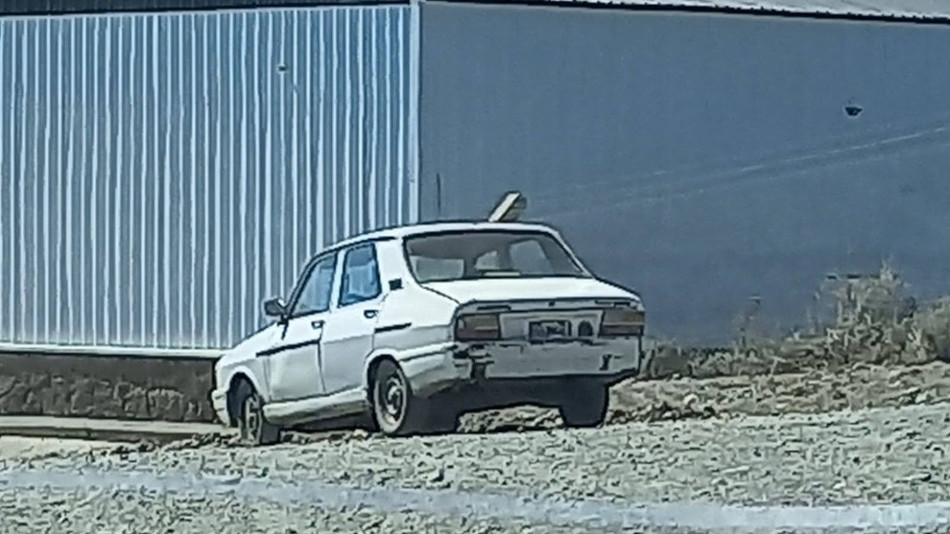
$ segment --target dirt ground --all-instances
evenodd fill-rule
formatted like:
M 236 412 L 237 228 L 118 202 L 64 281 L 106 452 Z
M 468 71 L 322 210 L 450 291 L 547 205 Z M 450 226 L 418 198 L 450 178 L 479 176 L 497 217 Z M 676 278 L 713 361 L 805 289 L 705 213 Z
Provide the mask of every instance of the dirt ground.
M 706 379 L 686 378 L 647 381 L 633 380 L 615 386 L 611 393 L 609 424 L 700 418 L 726 418 L 739 415 L 813 414 L 833 411 L 883 407 L 896 407 L 950 402 L 950 364 L 933 362 L 919 366 L 893 367 L 861 363 L 833 371 L 812 370 L 808 372 L 772 375 L 729 376 Z M 561 425 L 555 410 L 529 409 L 512 409 L 467 415 L 463 419 L 463 430 L 473 432 L 538 428 L 554 428 Z
M 35 438 L 12 436 L 0 436 L 0 462 L 9 461 L 25 461 L 60 454 L 86 453 L 94 451 L 102 451 L 112 449 L 119 444 L 100 441 L 94 441 L 48 438 Z
M 286 444 L 262 449 L 243 448 L 224 437 L 204 437 L 166 445 L 125 445 L 0 438 L 0 532 L 100 533 L 105 532 L 448 532 L 698 532 L 723 520 L 738 521 L 728 531 L 755 532 L 797 532 L 802 524 L 777 525 L 783 509 L 765 515 L 740 508 L 729 513 L 690 512 L 689 503 L 712 503 L 718 506 L 805 506 L 805 514 L 836 505 L 869 506 L 950 502 L 950 403 L 950 365 L 933 363 L 917 367 L 890 368 L 862 363 L 836 372 L 628 382 L 613 390 L 610 424 L 597 430 L 563 430 L 552 410 L 519 409 L 466 416 L 460 435 L 387 440 L 361 431 L 288 436 Z M 874 528 L 870 531 L 941 532 L 948 527 L 931 523 L 915 528 Z M 647 503 L 675 504 L 679 528 L 664 522 L 663 510 Z M 834 531 L 853 531 L 854 510 L 835 517 Z M 572 510 L 556 519 L 534 509 L 554 506 L 567 502 Z M 633 520 L 611 509 L 585 507 L 611 506 L 641 510 Z M 524 504 L 519 499 L 542 499 L 544 506 Z M 483 504 L 500 495 L 503 499 L 490 506 Z

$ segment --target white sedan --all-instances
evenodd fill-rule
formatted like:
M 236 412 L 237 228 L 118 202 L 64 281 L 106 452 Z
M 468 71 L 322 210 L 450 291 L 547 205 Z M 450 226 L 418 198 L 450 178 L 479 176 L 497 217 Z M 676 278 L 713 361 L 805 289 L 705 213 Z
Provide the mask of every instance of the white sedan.
M 540 224 L 473 222 L 424 224 L 377 231 L 342 242 L 311 259 L 288 300 L 274 299 L 264 302 L 264 310 L 274 321 L 224 354 L 216 364 L 212 403 L 221 422 L 239 428 L 242 439 L 258 445 L 277 442 L 282 428 L 368 413 L 379 431 L 389 436 L 455 431 L 460 413 L 525 404 L 558 408 L 567 427 L 599 426 L 606 418 L 609 386 L 640 372 L 645 313 L 639 295 L 598 279 L 585 267 L 555 230 Z

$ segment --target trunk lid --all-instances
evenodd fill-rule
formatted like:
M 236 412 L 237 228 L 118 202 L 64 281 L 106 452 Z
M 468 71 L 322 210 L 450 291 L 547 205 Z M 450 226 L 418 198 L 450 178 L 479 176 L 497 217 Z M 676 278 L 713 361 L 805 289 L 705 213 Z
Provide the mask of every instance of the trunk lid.
M 553 301 L 609 299 L 627 300 L 637 304 L 641 300 L 630 292 L 602 281 L 591 278 L 552 277 L 548 278 L 484 278 L 472 280 L 460 280 L 424 283 L 423 286 L 449 297 L 463 304 L 472 302 L 511 303 L 527 301 Z
M 631 306 L 642 309 L 640 299 L 629 291 L 595 279 L 570 278 L 486 279 L 426 283 L 422 286 L 460 302 L 458 314 L 481 313 L 497 313 L 499 317 L 500 337 L 504 340 L 524 340 L 534 342 L 552 342 L 581 339 L 591 339 L 597 337 L 604 310 L 617 306 Z

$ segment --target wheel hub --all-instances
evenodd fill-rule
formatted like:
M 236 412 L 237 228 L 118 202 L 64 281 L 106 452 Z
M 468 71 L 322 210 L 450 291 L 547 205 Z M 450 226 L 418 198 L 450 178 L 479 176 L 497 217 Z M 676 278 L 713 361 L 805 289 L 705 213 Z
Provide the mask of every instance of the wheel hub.
M 383 389 L 382 407 L 385 415 L 394 422 L 398 422 L 402 417 L 405 404 L 405 387 L 402 381 L 396 375 L 388 378 Z
M 257 435 L 261 426 L 261 408 L 259 400 L 253 396 L 247 399 L 245 403 L 244 415 L 245 423 L 245 427 L 248 433 L 248 437 L 252 437 Z

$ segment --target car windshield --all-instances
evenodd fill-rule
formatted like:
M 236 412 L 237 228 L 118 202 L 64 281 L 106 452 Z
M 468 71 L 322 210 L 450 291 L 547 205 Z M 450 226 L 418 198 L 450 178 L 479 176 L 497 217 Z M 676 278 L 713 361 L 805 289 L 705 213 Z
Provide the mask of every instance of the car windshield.
M 432 233 L 409 237 L 405 241 L 405 248 L 412 273 L 420 283 L 430 282 L 489 278 L 590 277 L 574 260 L 561 243 L 550 234 L 538 231 L 494 231 L 480 230 Z

